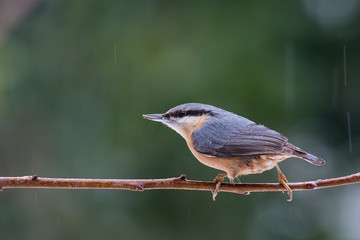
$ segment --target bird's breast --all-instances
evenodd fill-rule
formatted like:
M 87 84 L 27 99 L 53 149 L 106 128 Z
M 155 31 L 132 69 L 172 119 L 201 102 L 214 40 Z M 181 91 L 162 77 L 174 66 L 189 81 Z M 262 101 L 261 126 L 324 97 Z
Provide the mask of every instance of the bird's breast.
M 190 150 L 195 157 L 203 164 L 210 167 L 221 170 L 227 172 L 232 166 L 231 161 L 228 159 L 216 157 L 208 156 L 198 152 L 194 149 L 193 143 L 191 141 L 187 141 L 187 144 Z

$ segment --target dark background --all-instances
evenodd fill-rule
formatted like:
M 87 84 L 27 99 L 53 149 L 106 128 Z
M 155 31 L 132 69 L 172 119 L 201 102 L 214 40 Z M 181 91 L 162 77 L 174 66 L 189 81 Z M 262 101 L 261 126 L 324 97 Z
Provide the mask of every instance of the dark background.
M 360 67 L 360 5 L 358 1 L 262 1 L 78 1 L 0 0 L 0 176 L 21 176 L 35 174 L 45 177 L 117 178 L 162 178 L 178 176 L 184 172 L 189 179 L 211 180 L 220 172 L 200 164 L 191 154 L 182 138 L 165 126 L 142 119 L 143 113 L 162 113 L 175 106 L 187 102 L 200 102 L 217 106 L 249 118 L 285 134 L 291 142 L 327 161 L 324 166 L 318 167 L 297 159 L 291 159 L 279 164 L 289 181 L 303 181 L 347 175 L 359 171 L 360 121 Z M 0 193 L 0 239 L 203 239 L 358 239 L 360 235 L 360 192 L 358 185 L 295 193 L 293 202 L 288 203 L 286 193 L 255 193 L 245 196 L 221 192 L 214 203 L 209 192 L 166 190 L 138 192 L 110 190 L 66 190 L 6 189 Z M 241 182 L 277 182 L 276 169 L 261 174 L 241 177 Z

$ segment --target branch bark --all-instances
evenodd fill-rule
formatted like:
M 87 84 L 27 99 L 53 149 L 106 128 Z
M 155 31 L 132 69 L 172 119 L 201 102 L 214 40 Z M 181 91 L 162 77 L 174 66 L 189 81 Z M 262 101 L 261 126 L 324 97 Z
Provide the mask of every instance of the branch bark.
M 163 179 L 91 179 L 69 178 L 45 178 L 34 175 L 33 176 L 15 177 L 0 177 L 0 189 L 13 188 L 44 188 L 53 189 L 57 188 L 64 189 L 114 189 L 140 191 L 155 189 L 174 189 L 189 190 L 212 191 L 215 187 L 215 183 L 206 181 L 201 181 L 187 180 L 185 174 L 179 177 Z M 342 177 L 321 180 L 292 183 L 287 183 L 293 191 L 313 190 L 318 189 L 358 183 L 360 182 L 360 172 L 358 173 Z M 235 184 L 227 183 L 223 183 L 218 191 L 242 194 L 247 194 L 251 192 L 265 192 L 286 191 L 282 185 L 278 183 L 239 183 Z

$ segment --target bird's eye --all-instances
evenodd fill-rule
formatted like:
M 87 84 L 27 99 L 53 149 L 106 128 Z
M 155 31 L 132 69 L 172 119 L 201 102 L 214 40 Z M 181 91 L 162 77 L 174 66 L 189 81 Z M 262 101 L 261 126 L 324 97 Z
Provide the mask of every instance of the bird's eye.
M 185 113 L 187 112 L 181 111 L 178 113 L 178 117 L 182 118 L 183 117 L 187 114 Z

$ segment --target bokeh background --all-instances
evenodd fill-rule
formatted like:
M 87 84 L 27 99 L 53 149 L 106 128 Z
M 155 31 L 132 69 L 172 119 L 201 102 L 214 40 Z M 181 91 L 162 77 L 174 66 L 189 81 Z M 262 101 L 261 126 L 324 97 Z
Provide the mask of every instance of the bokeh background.
M 184 172 L 189 179 L 212 180 L 219 171 L 203 166 L 193 157 L 180 136 L 160 124 L 144 120 L 142 113 L 162 113 L 174 106 L 187 102 L 200 102 L 217 106 L 249 118 L 285 134 L 291 142 L 327 160 L 326 166 L 318 167 L 297 159 L 291 159 L 279 164 L 289 181 L 301 181 L 342 176 L 360 171 L 360 90 L 360 2 L 355 0 L 254 1 L 83 1 L 0 0 L 0 176 L 21 176 L 35 174 L 45 177 L 117 178 L 162 178 L 178 176 Z M 360 193 L 359 185 L 304 192 L 295 192 L 293 202 L 288 203 L 286 193 L 255 193 L 245 196 L 221 192 L 214 203 L 209 192 L 165 190 L 138 192 L 110 190 L 66 190 L 6 189 L 0 193 L 0 231 L 1 239 L 249 239 L 360 239 Z M 276 169 L 261 174 L 241 177 L 241 182 L 277 182 Z

